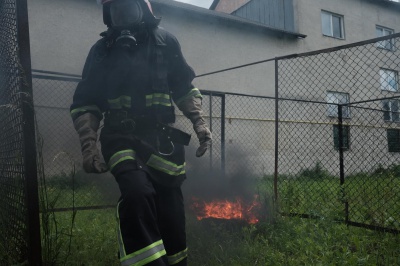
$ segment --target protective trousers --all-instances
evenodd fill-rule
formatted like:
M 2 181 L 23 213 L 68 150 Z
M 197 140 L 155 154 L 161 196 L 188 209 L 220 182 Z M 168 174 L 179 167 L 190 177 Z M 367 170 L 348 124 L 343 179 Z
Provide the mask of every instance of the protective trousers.
M 153 266 L 169 265 L 180 266 L 187 265 L 187 257 L 186 238 L 184 205 L 182 192 L 180 187 L 164 187 L 154 183 L 145 171 L 134 169 L 129 162 L 121 165 L 114 175 L 118 183 L 121 193 L 121 197 L 118 203 L 117 211 L 118 225 L 118 234 L 119 250 L 121 265 L 155 265 Z

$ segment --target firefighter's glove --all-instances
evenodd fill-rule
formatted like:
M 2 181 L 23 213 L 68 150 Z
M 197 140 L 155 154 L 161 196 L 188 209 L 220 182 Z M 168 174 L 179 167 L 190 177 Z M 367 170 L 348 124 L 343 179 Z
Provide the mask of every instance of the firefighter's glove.
M 202 103 L 202 99 L 197 97 L 190 97 L 182 101 L 177 104 L 178 108 L 182 111 L 185 116 L 190 119 L 193 125 L 193 128 L 198 138 L 200 145 L 196 152 L 196 156 L 199 157 L 203 156 L 206 151 L 210 148 L 212 141 L 212 135 L 206 124 L 206 123 L 203 117 Z
M 79 136 L 81 146 L 81 150 L 83 158 L 83 167 L 86 173 L 102 173 L 108 171 L 107 165 L 102 161 L 101 157 L 100 152 L 97 146 L 97 131 L 99 127 L 100 121 L 96 116 L 90 113 L 86 113 L 74 119 L 74 126 Z
M 200 157 L 203 156 L 206 151 L 211 147 L 212 139 L 212 135 L 210 131 L 206 126 L 202 125 L 200 126 L 199 126 L 195 129 L 197 136 L 199 140 L 200 145 L 198 149 L 196 151 L 196 157 Z

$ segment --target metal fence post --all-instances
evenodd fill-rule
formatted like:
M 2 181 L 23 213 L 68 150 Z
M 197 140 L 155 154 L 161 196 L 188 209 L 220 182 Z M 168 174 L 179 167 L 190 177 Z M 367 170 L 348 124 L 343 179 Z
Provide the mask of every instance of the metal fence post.
M 212 115 L 213 111 L 212 104 L 213 106 L 212 102 L 213 96 L 212 91 L 209 95 L 209 109 L 210 125 L 210 130 L 212 133 L 213 129 L 213 122 Z M 209 155 L 210 153 L 210 159 L 209 166 L 211 171 L 213 167 L 213 146 L 211 142 L 210 150 Z
M 277 202 L 278 198 L 278 190 L 277 186 L 278 180 L 278 141 L 279 133 L 278 129 L 279 125 L 279 111 L 278 113 L 279 107 L 279 82 L 278 61 L 279 60 L 275 59 L 275 152 L 274 173 L 274 192 L 275 202 Z
M 30 265 L 42 265 L 41 254 L 41 241 L 40 230 L 39 207 L 38 185 L 37 164 L 35 131 L 34 114 L 34 107 L 33 103 L 31 65 L 30 51 L 29 28 L 27 2 L 26 0 L 17 0 L 17 15 L 18 21 L 17 26 L 18 34 L 19 58 L 21 65 L 20 73 L 21 77 L 22 106 L 23 120 L 24 158 L 26 182 L 26 199 L 28 226 L 28 238 L 29 252 L 28 257 Z
M 225 94 L 222 94 L 221 97 L 221 169 L 223 177 L 225 177 L 225 114 L 225 103 L 226 105 L 225 98 Z
M 344 150 L 343 129 L 343 106 L 342 104 L 338 104 L 338 137 L 339 153 L 339 157 L 340 177 L 340 182 L 342 197 L 344 197 L 345 196 L 344 185 L 345 180 L 344 175 Z M 349 220 L 349 216 L 348 203 L 347 201 L 344 202 L 345 206 L 345 220 L 346 224 L 347 224 Z

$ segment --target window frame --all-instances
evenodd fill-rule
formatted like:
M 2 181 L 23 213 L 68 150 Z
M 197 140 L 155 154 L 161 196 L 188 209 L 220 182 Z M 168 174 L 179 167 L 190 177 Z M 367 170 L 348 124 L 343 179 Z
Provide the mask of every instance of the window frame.
M 330 117 L 338 117 L 338 104 L 349 103 L 350 103 L 350 94 L 345 92 L 329 91 L 327 91 L 326 98 L 326 102 L 328 103 L 327 108 L 327 116 Z M 350 108 L 349 106 L 345 106 L 342 110 L 342 118 L 350 119 L 351 117 Z M 345 98 L 347 102 L 339 102 L 340 99 L 339 99 L 338 95 L 340 95 L 341 99 Z
M 342 125 L 343 135 L 343 150 L 345 151 L 350 150 L 350 126 L 348 125 Z M 333 140 L 334 148 L 335 150 L 339 150 L 339 125 L 333 125 Z
M 382 100 L 383 119 L 386 122 L 394 122 L 399 123 L 400 121 L 400 100 L 396 99 L 388 99 L 386 100 Z M 397 104 L 397 111 L 395 110 L 393 110 L 392 105 L 396 102 Z M 385 108 L 385 104 L 388 103 L 389 108 Z M 389 114 L 389 119 L 387 119 L 387 115 L 385 114 Z M 396 116 L 392 115 L 397 112 Z M 396 118 L 393 118 L 394 117 Z
M 397 92 L 399 92 L 399 72 L 395 70 L 384 68 L 380 68 L 379 71 L 380 82 L 380 86 L 382 91 Z M 394 77 L 396 88 L 393 89 L 395 90 L 389 89 L 387 88 L 392 85 L 386 80 L 388 79 L 383 76 L 383 73 L 389 76 L 388 73 L 393 74 L 394 74 Z M 388 85 L 384 86 L 384 82 L 388 83 L 386 84 Z
M 394 29 L 378 25 L 376 25 L 376 29 L 375 31 L 378 38 L 388 36 L 395 33 Z M 382 49 L 390 51 L 394 51 L 394 44 L 392 39 L 388 39 L 386 40 L 380 41 L 376 43 L 376 45 L 378 49 Z M 378 34 L 378 31 L 382 31 L 383 34 L 381 35 Z M 384 35 L 385 31 L 389 33 L 389 34 Z M 390 47 L 387 47 L 388 46 Z
M 388 152 L 400 152 L 400 129 L 389 129 L 388 127 L 387 132 L 388 150 Z
M 346 38 L 345 37 L 344 16 L 339 14 L 334 13 L 329 11 L 323 10 L 321 10 L 321 27 L 323 36 L 325 36 L 337 39 L 343 40 Z M 334 37 L 333 23 L 334 25 L 332 18 L 334 17 L 339 18 L 339 23 L 340 35 L 339 37 L 335 36 Z M 324 32 L 324 21 L 323 16 L 324 14 L 330 16 L 330 20 L 329 25 L 330 29 L 330 33 L 328 33 Z

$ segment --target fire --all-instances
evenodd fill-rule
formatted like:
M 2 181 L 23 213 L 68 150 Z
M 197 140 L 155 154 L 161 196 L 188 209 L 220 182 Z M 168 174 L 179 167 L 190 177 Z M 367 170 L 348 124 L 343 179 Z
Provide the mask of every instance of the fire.
M 262 204 L 258 201 L 258 197 L 259 196 L 255 195 L 251 203 L 246 203 L 240 198 L 236 198 L 234 202 L 226 200 L 215 200 L 207 203 L 207 202 L 202 201 L 197 198 L 193 198 L 193 203 L 190 208 L 195 211 L 198 220 L 201 220 L 205 218 L 230 219 L 246 220 L 250 224 L 255 224 L 259 222 L 259 220 L 256 215 L 256 209 Z

